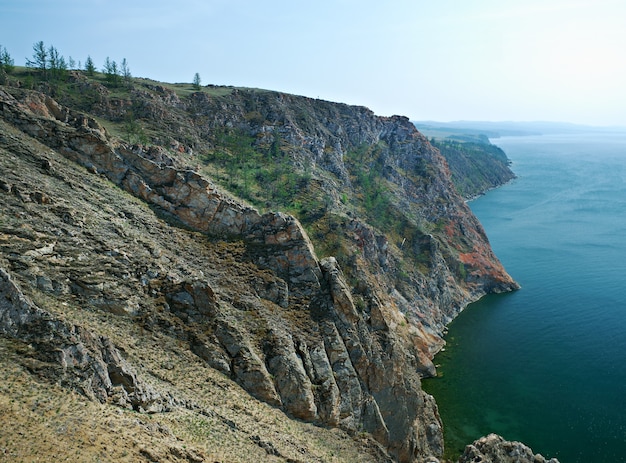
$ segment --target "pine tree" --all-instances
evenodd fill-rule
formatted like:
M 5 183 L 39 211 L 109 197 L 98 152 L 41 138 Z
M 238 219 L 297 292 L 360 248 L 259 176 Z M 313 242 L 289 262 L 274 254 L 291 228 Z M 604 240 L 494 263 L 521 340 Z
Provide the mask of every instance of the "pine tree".
M 50 46 L 48 50 L 48 63 L 50 78 L 50 80 L 61 80 L 65 75 L 68 67 L 64 57 L 60 55 L 58 51 L 54 46 Z
M 196 90 L 200 90 L 201 79 L 199 73 L 196 72 L 193 79 L 193 86 Z
M 0 44 L 0 70 L 1 70 L 8 74 L 14 70 L 14 61 L 10 55 L 7 49 Z
M 85 72 L 86 72 L 88 76 L 94 76 L 96 69 L 92 59 L 88 54 L 88 56 L 85 62 Z
M 48 51 L 47 51 L 43 41 L 39 41 L 33 45 L 33 60 L 27 59 L 26 64 L 28 67 L 40 70 L 43 78 L 45 80 L 47 79 L 48 59 Z
M 126 58 L 123 58 L 121 65 L 121 74 L 124 81 L 126 85 L 130 86 L 132 77 Z
M 104 65 L 103 72 L 105 73 L 106 79 L 112 86 L 117 86 L 120 81 L 120 75 L 118 66 L 116 62 L 107 57 Z

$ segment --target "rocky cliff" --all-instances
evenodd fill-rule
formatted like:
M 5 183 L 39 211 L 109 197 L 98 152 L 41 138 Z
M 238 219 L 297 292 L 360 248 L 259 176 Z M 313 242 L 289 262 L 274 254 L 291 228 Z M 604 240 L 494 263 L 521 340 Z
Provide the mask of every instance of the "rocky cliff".
M 460 135 L 456 138 L 440 139 L 431 138 L 431 142 L 444 156 L 450 168 L 452 180 L 460 194 L 467 199 L 471 199 L 483 194 L 487 191 L 503 185 L 516 177 L 510 168 L 510 162 L 503 150 L 492 144 L 486 136 L 480 137 L 472 137 Z
M 420 389 L 420 376 L 433 374 L 432 356 L 441 346 L 444 326 L 468 303 L 488 292 L 513 290 L 517 287 L 492 253 L 483 230 L 452 186 L 445 160 L 404 117 L 380 118 L 369 110 L 273 92 L 213 87 L 198 92 L 178 91 L 142 80 L 118 93 L 75 72 L 66 88 L 42 88 L 46 93 L 13 87 L 0 87 L 1 210 L 0 237 L 3 300 L 0 315 L 3 349 L 19 357 L 23 370 L 105 404 L 114 404 L 130 410 L 179 417 L 169 423 L 178 435 L 191 432 L 189 425 L 232 429 L 218 439 L 187 439 L 193 448 L 183 450 L 174 443 L 139 452 L 145 459 L 160 453 L 162 461 L 244 460 L 259 451 L 278 461 L 326 461 L 331 447 L 336 461 L 435 461 L 444 452 L 441 425 L 434 400 Z M 230 390 L 232 380 L 258 401 L 262 413 L 232 403 L 216 403 L 220 390 Z M 319 445 L 291 430 L 277 437 L 278 417 L 269 426 L 265 418 L 283 413 L 295 427 L 313 422 Z M 338 444 L 338 434 L 323 434 L 328 427 L 351 436 L 350 444 Z M 189 376 L 207 378 L 203 386 L 190 386 Z M 275 212 L 281 204 L 291 213 Z M 232 448 L 226 456 L 215 449 Z

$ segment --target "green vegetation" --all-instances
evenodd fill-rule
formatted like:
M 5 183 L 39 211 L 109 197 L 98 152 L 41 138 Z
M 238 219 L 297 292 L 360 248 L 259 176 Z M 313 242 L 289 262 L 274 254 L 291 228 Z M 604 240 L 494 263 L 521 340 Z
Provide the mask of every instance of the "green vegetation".
M 47 79 L 48 59 L 48 53 L 46 49 L 43 41 L 39 41 L 33 45 L 33 59 L 31 60 L 27 59 L 26 64 L 27 67 L 39 70 L 41 73 L 44 80 Z
M 466 198 L 472 198 L 509 181 L 515 177 L 509 166 L 509 161 L 505 153 L 498 147 L 491 144 L 485 136 L 483 141 L 474 141 L 476 137 L 465 137 L 458 135 L 452 138 L 440 139 L 431 138 L 431 144 L 437 148 L 446 159 L 450 168 L 452 179 L 460 195 Z
M 216 148 L 200 155 L 205 170 L 217 181 L 233 193 L 262 209 L 281 209 L 301 213 L 307 204 L 306 195 L 311 178 L 309 172 L 295 172 L 287 151 L 283 150 L 281 138 L 278 132 L 274 132 L 274 140 L 268 148 L 255 147 L 255 138 L 240 130 L 232 129 L 222 129 L 214 132 L 213 136 Z
M 515 177 L 509 166 L 510 162 L 506 155 L 501 149 L 490 142 L 490 138 L 499 137 L 503 135 L 528 135 L 532 132 L 515 131 L 506 124 L 457 122 L 458 123 L 413 122 L 420 132 L 429 137 L 432 145 L 438 148 L 449 164 L 452 179 L 460 195 L 468 199 L 474 197 L 509 181 Z
M 110 60 L 107 55 L 102 72 L 105 74 L 107 82 L 114 87 L 118 86 L 121 82 L 121 76 L 116 62 Z
M 88 76 L 92 77 L 95 75 L 96 69 L 92 59 L 90 56 L 88 56 L 85 63 L 85 71 Z
M 54 46 L 46 47 L 43 41 L 39 41 L 33 45 L 33 53 L 32 60 L 27 59 L 26 64 L 27 67 L 37 71 L 44 81 L 55 82 L 63 80 L 67 76 L 68 65 L 65 59 Z
M 389 151 L 387 146 L 383 141 L 373 145 L 363 145 L 345 155 L 345 162 L 351 174 L 351 179 L 354 189 L 351 205 L 358 214 L 385 234 L 391 241 L 396 243 L 404 253 L 406 259 L 422 273 L 426 273 L 431 258 L 427 235 L 429 231 L 430 225 L 424 222 L 419 223 L 411 218 L 406 210 L 401 210 L 400 202 L 394 195 L 392 184 L 383 176 L 385 153 Z M 418 162 L 417 170 L 413 174 L 415 181 L 425 173 L 420 171 L 421 166 Z
M 125 118 L 124 127 L 124 139 L 129 143 L 134 144 L 136 143 L 147 144 L 149 140 L 142 126 L 136 119 L 132 111 L 128 111 L 128 112 Z
M 443 233 L 444 223 L 433 223 L 405 209 L 398 184 L 386 177 L 391 170 L 419 188 L 427 187 L 434 178 L 435 168 L 429 159 L 417 157 L 410 171 L 398 171 L 399 167 L 386 165 L 391 149 L 383 142 L 347 147 L 342 162 L 349 177 L 349 184 L 328 170 L 316 168 L 310 159 L 301 157 L 297 148 L 282 137 L 289 132 L 281 120 L 268 121 L 256 103 L 264 98 L 264 90 L 246 89 L 251 98 L 237 115 L 240 119 L 234 124 L 214 123 L 211 114 L 194 113 L 191 124 L 188 111 L 195 111 L 193 100 L 189 99 L 191 110 L 170 108 L 172 118 L 162 118 L 158 102 L 162 96 L 187 99 L 199 91 L 214 101 L 232 104 L 231 95 L 240 89 L 211 85 L 200 87 L 201 78 L 196 72 L 192 83 L 170 84 L 132 77 L 127 61 L 123 58 L 121 65 L 107 56 L 101 73 L 88 55 L 83 70 L 68 70 L 65 61 L 55 48 L 39 42 L 33 46 L 33 56 L 25 70 L 19 70 L 10 78 L 20 79 L 26 87 L 37 88 L 49 94 L 66 106 L 94 114 L 110 134 L 131 143 L 156 144 L 168 149 L 179 145 L 182 153 L 194 153 L 179 159 L 190 167 L 201 170 L 221 187 L 263 211 L 280 209 L 297 217 L 307 230 L 320 256 L 333 255 L 342 263 L 354 257 L 354 237 L 347 235 L 351 214 L 370 224 L 401 250 L 406 261 L 402 265 L 407 269 L 415 268 L 426 274 L 431 261 L 432 236 Z M 303 129 L 314 130 L 320 115 L 304 100 L 295 100 L 291 106 L 293 120 Z M 486 152 L 482 144 L 456 140 L 432 141 L 444 154 L 462 152 Z M 462 172 L 456 184 L 462 194 L 476 190 L 474 185 L 464 186 L 473 169 L 480 170 L 476 163 L 459 164 L 447 156 L 452 172 Z M 487 144 L 491 158 L 499 156 L 495 147 Z M 328 191 L 328 184 L 338 185 L 338 190 Z M 332 156 L 333 148 L 325 147 L 327 155 Z M 505 166 L 507 157 L 501 152 Z M 155 98 L 143 97 L 152 94 Z
M 389 222 L 393 205 L 390 196 L 390 191 L 380 173 L 383 167 L 380 154 L 387 148 L 383 141 L 375 145 L 364 145 L 347 154 L 345 159 L 347 166 L 351 169 L 352 181 L 356 187 L 355 204 L 360 211 L 367 216 L 370 222 L 379 227 L 384 226 Z
M 288 150 L 289 146 L 282 141 L 279 130 L 275 129 L 272 142 L 268 147 L 258 143 L 257 139 L 242 130 L 232 129 L 223 129 L 213 133 L 215 148 L 200 155 L 204 170 L 214 180 L 228 190 L 262 210 L 284 210 L 297 216 L 306 228 L 320 256 L 333 255 L 342 263 L 352 257 L 345 232 L 349 218 L 334 206 L 332 198 L 319 187 L 320 183 L 307 168 L 297 170 Z M 341 192 L 339 200 L 343 208 L 353 212 L 384 233 L 401 248 L 408 260 L 406 265 L 426 273 L 431 259 L 428 233 L 437 229 L 437 224 L 419 223 L 408 218 L 407 211 L 400 210 L 391 185 L 383 176 L 385 154 L 389 149 L 383 141 L 375 145 L 365 144 L 347 153 L 343 159 L 349 172 L 353 189 Z M 250 122 L 262 118 L 259 113 L 248 113 L 246 117 Z M 414 174 L 416 179 L 427 173 L 419 172 L 419 167 Z M 351 266 L 345 264 L 348 273 Z
M 8 74 L 14 71 L 14 61 L 9 53 L 7 49 L 0 45 L 0 70 Z
M 193 79 L 193 85 L 194 89 L 199 90 L 200 90 L 201 80 L 199 73 L 196 72 Z

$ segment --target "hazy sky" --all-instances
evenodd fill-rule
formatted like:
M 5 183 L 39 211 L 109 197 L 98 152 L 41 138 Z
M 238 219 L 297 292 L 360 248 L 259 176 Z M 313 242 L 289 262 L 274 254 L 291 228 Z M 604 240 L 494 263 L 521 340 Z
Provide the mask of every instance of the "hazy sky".
M 257 87 L 366 106 L 380 115 L 403 114 L 414 120 L 534 120 L 563 121 L 596 125 L 626 125 L 626 0 L 341 0 L 149 0 L 0 0 L 0 42 L 20 66 L 32 55 L 32 44 L 41 40 L 56 47 L 61 54 L 83 63 L 89 54 L 99 69 L 107 56 L 119 63 L 126 58 L 133 75 L 171 82 L 191 82 L 196 71 L 201 75 L 202 83 Z

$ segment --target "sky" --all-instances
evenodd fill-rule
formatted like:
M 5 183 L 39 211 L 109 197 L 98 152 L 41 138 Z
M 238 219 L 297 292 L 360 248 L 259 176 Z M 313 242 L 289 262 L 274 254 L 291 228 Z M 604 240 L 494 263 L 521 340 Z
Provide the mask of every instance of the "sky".
M 593 125 L 626 125 L 626 0 L 314 0 L 0 0 L 0 45 L 5 47 L 17 65 L 24 65 L 36 42 L 54 46 L 64 58 L 83 63 L 89 54 L 98 68 L 102 68 L 107 57 L 119 63 L 125 58 L 133 76 L 168 82 L 191 82 L 197 72 L 203 84 L 228 85 L 268 89 L 368 107 L 380 116 L 403 115 L 413 120 L 556 121 Z

